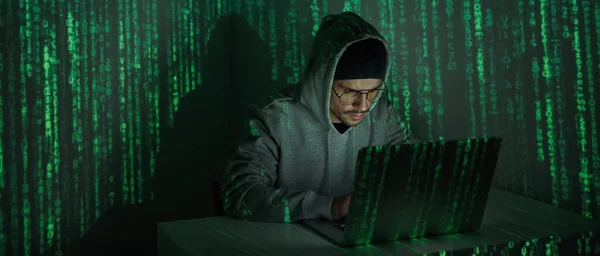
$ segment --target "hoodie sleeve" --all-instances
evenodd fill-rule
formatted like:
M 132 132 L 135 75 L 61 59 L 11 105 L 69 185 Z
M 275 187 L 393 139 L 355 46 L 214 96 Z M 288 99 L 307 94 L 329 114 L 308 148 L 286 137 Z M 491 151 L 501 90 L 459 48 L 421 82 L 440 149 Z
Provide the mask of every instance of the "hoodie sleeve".
M 239 146 L 227 165 L 221 182 L 222 186 L 221 195 L 226 215 L 251 221 L 276 222 L 294 222 L 304 219 L 313 219 L 322 218 L 331 220 L 331 204 L 334 197 L 318 195 L 313 191 L 296 191 L 283 188 L 273 188 L 277 177 L 278 162 L 280 150 L 276 139 L 270 132 L 268 123 L 262 110 L 254 110 L 250 120 L 251 136 Z
M 387 107 L 387 116 L 388 120 L 387 125 L 387 132 L 386 145 L 406 144 L 415 143 L 419 142 L 414 136 L 408 129 L 405 124 L 401 120 L 396 110 L 390 102 L 388 102 Z

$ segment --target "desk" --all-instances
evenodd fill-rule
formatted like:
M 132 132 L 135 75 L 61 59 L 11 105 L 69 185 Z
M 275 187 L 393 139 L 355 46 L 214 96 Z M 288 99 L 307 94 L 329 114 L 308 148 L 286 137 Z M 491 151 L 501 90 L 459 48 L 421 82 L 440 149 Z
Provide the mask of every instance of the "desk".
M 451 235 L 354 247 L 341 247 L 300 224 L 251 222 L 225 217 L 218 217 L 158 223 L 158 256 L 197 255 L 376 255 L 418 255 L 444 252 L 448 255 L 471 255 L 478 252 L 487 254 L 520 255 L 522 250 L 535 251 L 535 255 L 546 255 L 546 250 L 576 250 L 577 246 L 584 250 L 587 243 L 592 256 L 600 247 L 599 238 L 600 222 L 588 219 L 573 213 L 498 189 L 491 189 L 481 228 L 476 232 Z M 576 255 L 577 251 L 567 254 Z

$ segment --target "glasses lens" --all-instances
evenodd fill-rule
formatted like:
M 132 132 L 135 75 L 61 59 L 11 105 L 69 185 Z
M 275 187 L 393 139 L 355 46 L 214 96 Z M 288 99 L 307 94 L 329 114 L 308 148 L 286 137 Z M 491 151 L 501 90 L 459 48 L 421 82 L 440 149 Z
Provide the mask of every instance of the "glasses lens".
M 368 100 L 372 102 L 374 102 L 374 100 L 377 95 L 379 91 L 380 90 L 375 90 L 368 92 L 367 97 Z
M 343 93 L 340 98 L 341 104 L 346 105 L 352 104 L 357 101 L 360 96 L 360 93 L 358 92 L 345 92 L 347 93 Z

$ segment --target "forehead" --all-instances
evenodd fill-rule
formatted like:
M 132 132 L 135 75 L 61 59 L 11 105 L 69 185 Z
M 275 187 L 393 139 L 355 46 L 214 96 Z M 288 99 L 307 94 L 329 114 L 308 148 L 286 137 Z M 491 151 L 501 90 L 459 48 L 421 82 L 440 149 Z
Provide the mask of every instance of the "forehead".
M 338 80 L 334 81 L 334 86 L 341 88 L 355 90 L 368 90 L 377 89 L 382 84 L 382 80 L 380 79 L 352 79 L 350 80 Z

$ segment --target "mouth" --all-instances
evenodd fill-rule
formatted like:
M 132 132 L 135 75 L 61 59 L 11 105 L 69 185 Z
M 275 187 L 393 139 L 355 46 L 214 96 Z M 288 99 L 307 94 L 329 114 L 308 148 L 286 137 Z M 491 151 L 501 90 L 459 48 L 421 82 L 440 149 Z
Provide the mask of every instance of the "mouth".
M 360 120 L 364 118 L 365 114 L 350 114 L 348 115 L 352 118 L 350 119 L 356 120 Z

